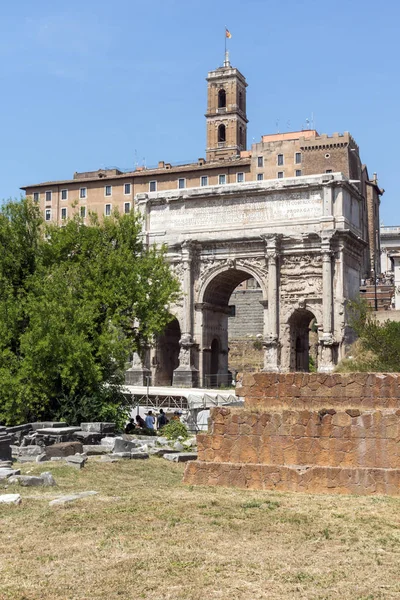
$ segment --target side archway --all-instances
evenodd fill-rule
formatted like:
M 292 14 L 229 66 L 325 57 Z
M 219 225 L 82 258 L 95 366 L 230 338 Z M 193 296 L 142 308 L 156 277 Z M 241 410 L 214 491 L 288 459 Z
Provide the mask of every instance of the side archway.
M 180 347 L 179 343 L 181 336 L 181 329 L 177 318 L 173 318 L 165 329 L 163 333 L 159 335 L 156 341 L 155 363 L 154 385 L 163 386 L 172 386 L 174 370 L 179 366 L 179 357 Z
M 314 313 L 307 309 L 303 308 L 299 308 L 294 311 L 288 321 L 290 332 L 290 371 L 308 372 L 311 370 L 317 370 L 318 366 L 318 354 L 317 350 L 318 346 L 318 341 L 316 319 Z

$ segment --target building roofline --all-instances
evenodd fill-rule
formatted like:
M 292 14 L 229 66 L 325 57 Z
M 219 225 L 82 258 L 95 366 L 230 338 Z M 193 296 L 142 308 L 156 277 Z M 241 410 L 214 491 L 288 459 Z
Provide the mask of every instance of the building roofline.
M 237 158 L 221 161 L 191 163 L 173 167 L 165 162 L 163 167 L 149 168 L 140 168 L 133 171 L 126 172 L 118 175 L 107 175 L 107 170 L 99 170 L 99 174 L 95 177 L 86 177 L 64 180 L 48 181 L 19 187 L 22 190 L 47 186 L 74 184 L 83 184 L 87 182 L 101 181 L 110 182 L 114 180 L 119 180 L 155 175 L 161 175 L 167 173 L 183 173 L 191 171 L 202 171 L 212 169 L 218 169 L 242 165 L 244 166 L 252 164 L 250 158 L 244 157 Z

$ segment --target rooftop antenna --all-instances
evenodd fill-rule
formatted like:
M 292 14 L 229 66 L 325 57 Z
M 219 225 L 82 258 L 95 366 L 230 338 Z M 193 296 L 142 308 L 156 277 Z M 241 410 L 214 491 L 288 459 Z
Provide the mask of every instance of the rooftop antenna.
M 307 117 L 306 119 L 306 129 L 309 130 L 310 130 L 310 121 Z
M 290 119 L 288 119 L 287 124 L 287 130 L 290 131 L 291 122 Z
M 280 133 L 279 128 L 279 118 L 277 118 L 276 123 L 277 132 L 278 134 Z
M 314 114 L 312 111 L 311 116 L 311 127 L 314 131 L 315 127 L 314 118 Z
M 134 167 L 135 169 L 139 166 L 138 165 L 137 151 L 135 148 L 134 155 Z

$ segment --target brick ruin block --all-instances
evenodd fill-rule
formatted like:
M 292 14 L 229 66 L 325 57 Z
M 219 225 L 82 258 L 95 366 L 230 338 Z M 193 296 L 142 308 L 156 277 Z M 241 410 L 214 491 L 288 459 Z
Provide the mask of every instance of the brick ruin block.
M 183 481 L 189 484 L 220 485 L 259 489 L 330 493 L 385 494 L 400 495 L 400 374 L 324 374 L 292 373 L 284 374 L 258 373 L 244 376 L 243 386 L 236 391 L 245 397 L 244 408 L 217 407 L 212 409 L 208 433 L 198 433 L 198 460 L 187 465 Z

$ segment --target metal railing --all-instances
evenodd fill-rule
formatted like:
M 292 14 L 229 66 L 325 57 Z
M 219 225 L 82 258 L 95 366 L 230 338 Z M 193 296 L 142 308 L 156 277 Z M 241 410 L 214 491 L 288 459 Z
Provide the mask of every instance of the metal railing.
M 224 374 L 205 374 L 203 380 L 203 386 L 208 389 L 225 388 L 235 388 L 235 373 L 226 373 Z

